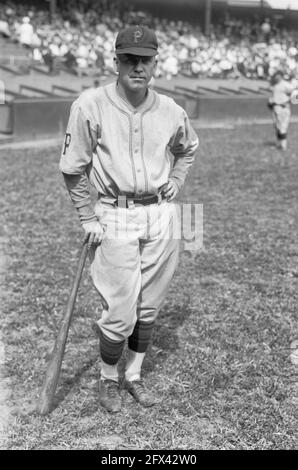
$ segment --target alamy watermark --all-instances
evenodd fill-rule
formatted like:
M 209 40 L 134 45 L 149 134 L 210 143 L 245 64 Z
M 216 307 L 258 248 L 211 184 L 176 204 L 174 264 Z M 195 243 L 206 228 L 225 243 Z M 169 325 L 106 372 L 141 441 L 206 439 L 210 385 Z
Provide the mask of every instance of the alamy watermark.
M 113 205 L 99 202 L 96 211 L 97 214 L 102 223 L 106 228 L 106 232 L 105 236 L 110 239 L 135 239 L 137 238 L 147 240 L 181 240 L 183 243 L 183 249 L 187 251 L 200 251 L 203 247 L 203 204 L 195 203 L 176 203 L 164 204 L 166 203 L 145 205 L 137 204 L 126 207 L 122 205 L 117 207 Z
M 181 231 L 181 239 L 184 240 L 184 250 L 191 251 L 197 251 L 203 248 L 203 204 L 194 203 L 192 204 L 188 203 L 184 203 L 178 206 L 180 209 Z

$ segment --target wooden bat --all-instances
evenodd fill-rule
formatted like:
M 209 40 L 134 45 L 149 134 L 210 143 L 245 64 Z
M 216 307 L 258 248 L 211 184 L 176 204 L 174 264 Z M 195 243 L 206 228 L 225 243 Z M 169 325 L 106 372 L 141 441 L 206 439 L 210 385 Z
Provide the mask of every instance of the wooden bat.
M 88 237 L 86 237 L 83 243 L 77 267 L 76 275 L 75 276 L 68 301 L 66 311 L 52 351 L 50 359 L 43 383 L 37 407 L 37 412 L 42 415 L 45 415 L 51 412 L 54 397 L 59 377 L 67 339 L 70 325 L 74 309 L 75 302 L 80 282 L 88 251 Z

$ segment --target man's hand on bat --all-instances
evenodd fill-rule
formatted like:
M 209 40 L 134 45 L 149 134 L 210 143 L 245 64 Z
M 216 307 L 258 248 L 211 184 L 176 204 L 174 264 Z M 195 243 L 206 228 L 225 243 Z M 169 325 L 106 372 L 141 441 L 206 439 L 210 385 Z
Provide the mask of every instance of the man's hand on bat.
M 88 238 L 88 248 L 89 248 L 93 245 L 99 245 L 101 242 L 103 238 L 106 229 L 107 228 L 98 221 L 93 221 L 86 223 L 82 224 L 82 226 L 85 232 L 85 242 Z

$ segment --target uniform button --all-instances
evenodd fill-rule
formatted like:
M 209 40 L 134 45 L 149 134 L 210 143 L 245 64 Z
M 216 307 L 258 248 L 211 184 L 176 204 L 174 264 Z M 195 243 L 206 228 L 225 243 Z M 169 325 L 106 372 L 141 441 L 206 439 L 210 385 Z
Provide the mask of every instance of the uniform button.
M 137 127 L 135 130 L 134 128 L 134 132 L 137 133 L 138 131 Z
M 135 149 L 134 152 L 137 153 L 138 153 L 138 149 Z

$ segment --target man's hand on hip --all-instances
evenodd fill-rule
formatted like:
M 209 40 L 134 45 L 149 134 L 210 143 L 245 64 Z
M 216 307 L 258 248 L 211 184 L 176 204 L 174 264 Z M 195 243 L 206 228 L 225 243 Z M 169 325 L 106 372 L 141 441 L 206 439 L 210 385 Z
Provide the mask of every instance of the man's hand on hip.
M 93 221 L 86 223 L 82 224 L 82 226 L 88 239 L 88 247 L 91 247 L 91 245 L 96 245 L 100 244 L 103 238 L 105 231 L 105 227 L 98 221 Z
M 170 179 L 169 179 L 167 183 L 163 188 L 162 191 L 167 201 L 171 201 L 178 195 L 179 191 L 179 190 L 178 186 L 174 180 Z

